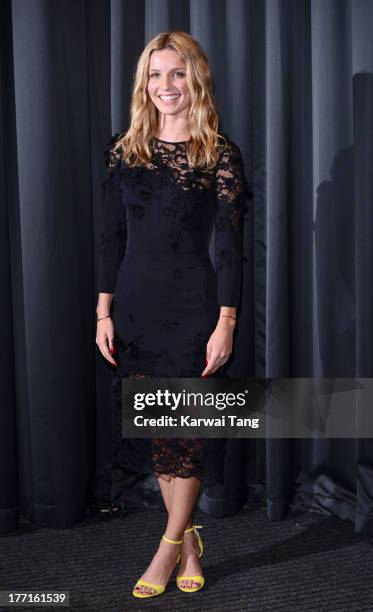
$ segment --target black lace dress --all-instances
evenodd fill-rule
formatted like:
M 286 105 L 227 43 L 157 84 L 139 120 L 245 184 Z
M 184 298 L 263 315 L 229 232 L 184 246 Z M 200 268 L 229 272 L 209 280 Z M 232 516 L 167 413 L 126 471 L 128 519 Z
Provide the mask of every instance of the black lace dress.
M 122 439 L 120 430 L 121 418 L 121 378 L 166 377 L 200 377 L 206 364 L 206 345 L 217 323 L 221 306 L 238 306 L 240 298 L 242 255 L 241 235 L 244 201 L 248 189 L 240 149 L 225 136 L 228 145 L 220 152 L 219 161 L 213 170 L 189 168 L 186 153 L 187 142 L 170 143 L 154 138 L 150 141 L 153 155 L 151 164 L 129 168 L 113 145 L 120 134 L 116 134 L 107 145 L 108 174 L 103 184 L 103 220 L 100 237 L 98 291 L 113 294 L 113 314 L 117 367 L 113 375 L 114 398 L 118 406 L 114 450 L 115 459 L 124 470 L 145 475 L 151 471 L 166 478 L 197 476 L 206 486 L 223 480 L 224 440 L 212 439 Z M 209 254 L 209 245 L 215 228 L 215 255 L 213 264 Z M 223 366 L 213 376 L 225 376 Z

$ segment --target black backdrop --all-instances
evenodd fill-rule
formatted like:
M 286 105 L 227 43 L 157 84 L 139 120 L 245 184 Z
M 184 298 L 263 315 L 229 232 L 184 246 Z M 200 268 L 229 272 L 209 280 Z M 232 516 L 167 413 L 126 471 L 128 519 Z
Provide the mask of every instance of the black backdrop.
M 129 1 L 111 0 L 3 0 L 0 4 L 0 233 L 1 298 L 0 531 L 16 530 L 22 515 L 39 526 L 68 526 L 83 518 L 88 500 L 107 497 L 114 475 L 116 496 L 121 494 L 120 474 L 112 472 L 111 373 L 95 346 L 95 322 L 97 259 L 105 144 L 112 134 L 127 128 L 131 83 L 136 60 L 145 43 L 158 32 L 178 28 L 191 32 L 203 45 L 213 69 L 223 128 L 241 148 L 254 196 L 245 219 L 244 292 L 231 375 L 241 377 L 373 377 L 372 223 L 373 95 L 373 3 L 369 0 L 177 0 Z M 207 512 L 222 516 L 238 511 L 246 499 L 254 497 L 267 503 L 269 520 L 283 520 L 290 505 L 304 509 L 312 507 L 353 522 L 356 531 L 373 532 L 373 448 L 370 439 L 316 439 L 237 441 L 229 449 L 226 486 L 206 489 L 200 503 Z

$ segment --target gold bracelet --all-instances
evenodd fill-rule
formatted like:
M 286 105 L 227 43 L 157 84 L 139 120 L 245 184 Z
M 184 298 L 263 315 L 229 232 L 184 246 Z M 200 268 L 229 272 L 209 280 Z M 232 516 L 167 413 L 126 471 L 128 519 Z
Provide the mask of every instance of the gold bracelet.
M 234 315 L 226 314 L 222 314 L 219 316 L 224 317 L 229 317 L 235 320 L 236 322 L 236 317 L 232 316 Z
M 104 319 L 111 317 L 110 313 L 109 315 L 107 315 L 103 317 L 97 318 L 96 321 L 97 322 Z

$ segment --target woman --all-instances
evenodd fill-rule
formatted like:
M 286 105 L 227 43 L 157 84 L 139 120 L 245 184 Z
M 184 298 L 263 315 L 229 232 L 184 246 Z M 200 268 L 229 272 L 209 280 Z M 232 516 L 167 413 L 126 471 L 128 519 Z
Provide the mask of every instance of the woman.
M 139 59 L 132 94 L 130 127 L 124 135 L 114 137 L 108 147 L 108 175 L 104 183 L 104 217 L 100 243 L 99 296 L 97 307 L 97 344 L 103 356 L 117 368 L 116 375 L 122 377 L 182 377 L 223 376 L 223 368 L 232 352 L 237 307 L 240 296 L 242 207 L 246 184 L 240 150 L 234 143 L 218 134 L 218 117 L 212 93 L 213 83 L 207 59 L 198 42 L 185 32 L 176 31 L 171 33 L 160 33 L 148 43 Z M 192 521 L 192 514 L 202 483 L 209 484 L 221 480 L 222 468 L 221 440 L 176 439 L 123 440 L 121 464 L 135 471 L 153 470 L 157 478 L 168 514 L 167 526 L 153 559 L 132 592 L 137 597 L 152 597 L 163 592 L 179 560 L 177 587 L 186 592 L 197 591 L 204 583 L 200 562 L 204 545 Z M 212 228 L 215 227 L 215 271 L 209 256 L 208 246 Z M 109 314 L 114 296 L 112 319 Z

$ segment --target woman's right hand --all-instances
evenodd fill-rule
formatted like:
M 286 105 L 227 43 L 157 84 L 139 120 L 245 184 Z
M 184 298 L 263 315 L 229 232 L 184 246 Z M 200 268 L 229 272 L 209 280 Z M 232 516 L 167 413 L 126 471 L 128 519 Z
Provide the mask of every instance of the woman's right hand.
M 114 339 L 114 326 L 111 317 L 108 317 L 97 321 L 96 342 L 101 353 L 109 362 L 115 366 L 117 366 L 116 362 L 112 356 L 112 352 L 115 352 L 115 348 L 113 343 Z

